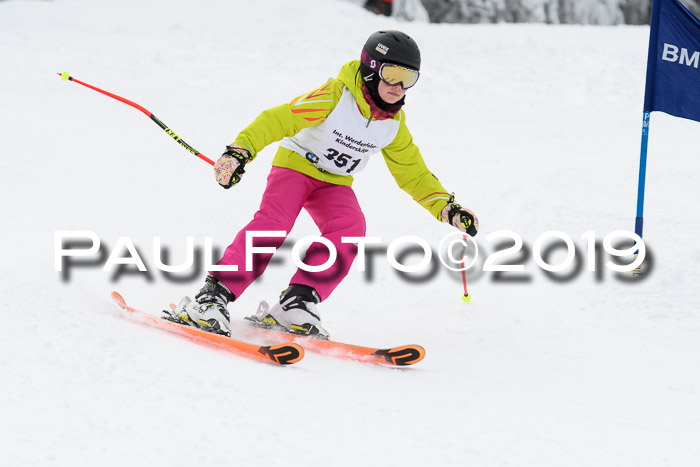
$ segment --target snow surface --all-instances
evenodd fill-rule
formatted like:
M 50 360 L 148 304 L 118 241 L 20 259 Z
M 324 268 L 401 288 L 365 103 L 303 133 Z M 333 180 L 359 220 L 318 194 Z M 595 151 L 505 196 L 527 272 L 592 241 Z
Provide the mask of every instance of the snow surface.
M 692 466 L 700 459 L 700 322 L 698 315 L 700 196 L 700 124 L 655 113 L 651 118 L 645 234 L 655 265 L 643 280 L 630 280 L 598 264 L 598 272 L 574 271 L 567 280 L 552 280 L 534 262 L 530 252 L 537 237 L 550 229 L 568 233 L 579 247 L 577 258 L 586 258 L 582 233 L 594 230 L 599 241 L 610 231 L 633 228 L 648 28 L 521 25 L 444 25 L 403 23 L 370 14 L 348 2 L 319 0 L 95 2 L 97 1 L 0 2 L 0 121 L 2 226 L 2 321 L 0 341 L 0 465 L 261 465 Z M 160 235 L 174 265 L 184 260 L 187 235 L 200 247 L 207 235 L 222 249 L 256 211 L 276 144 L 262 152 L 239 186 L 226 192 L 214 183 L 210 167 L 188 154 L 137 110 L 55 76 L 61 71 L 143 104 L 196 148 L 214 159 L 259 112 L 317 87 L 357 55 L 368 34 L 382 28 L 401 28 L 416 38 L 424 58 L 421 80 L 407 97 L 408 125 L 430 168 L 462 203 L 479 213 L 481 247 L 494 251 L 486 236 L 503 229 L 520 233 L 530 250 L 507 260 L 526 264 L 525 281 L 503 281 L 514 274 L 470 273 L 471 304 L 461 303 L 461 276 L 439 267 L 429 279 L 408 281 L 399 276 L 379 253 L 370 274 L 354 271 L 321 308 L 325 325 L 336 339 L 365 345 L 423 344 L 429 353 L 415 369 L 395 370 L 308 354 L 298 366 L 279 368 L 207 348 L 123 319 L 110 299 L 110 290 L 119 290 L 131 305 L 153 313 L 201 286 L 202 270 L 175 281 L 154 268 L 152 237 Z M 451 228 L 438 223 L 396 186 L 380 156 L 374 159 L 354 183 L 372 234 L 387 243 L 403 235 L 421 235 L 435 248 Z M 71 269 L 67 281 L 54 268 L 54 234 L 62 230 L 88 230 L 100 235 L 106 256 L 122 236 L 131 237 L 149 268 L 150 274 L 102 272 L 99 265 Z M 294 271 L 289 248 L 230 310 L 236 318 L 252 312 L 260 299 L 274 299 Z M 290 235 L 291 240 L 317 233 L 305 212 Z M 562 249 L 550 261 L 562 260 Z

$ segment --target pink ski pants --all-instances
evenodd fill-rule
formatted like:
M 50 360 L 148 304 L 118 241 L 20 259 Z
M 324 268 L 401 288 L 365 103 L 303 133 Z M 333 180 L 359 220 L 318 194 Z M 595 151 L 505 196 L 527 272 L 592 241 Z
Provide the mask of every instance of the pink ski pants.
M 290 232 L 302 208 L 306 209 L 320 230 L 322 236 L 332 242 L 337 251 L 337 260 L 328 270 L 310 273 L 299 268 L 289 283 L 312 286 L 318 292 L 322 300 L 327 298 L 347 274 L 357 253 L 357 246 L 352 243 L 341 243 L 341 237 L 363 237 L 366 231 L 365 219 L 353 190 L 350 186 L 337 185 L 317 180 L 294 170 L 274 166 L 268 177 L 266 190 L 263 195 L 260 207 L 253 220 L 238 233 L 232 244 L 227 247 L 218 265 L 238 265 L 238 272 L 211 272 L 215 277 L 226 285 L 236 297 L 240 296 L 251 283 L 264 272 L 273 254 L 253 254 L 253 271 L 245 271 L 246 250 L 246 231 L 279 231 Z M 330 258 L 326 245 L 316 242 L 310 245 L 303 260 L 305 264 L 312 266 L 322 265 Z M 256 247 L 280 247 L 285 239 L 281 237 L 256 238 L 252 244 Z

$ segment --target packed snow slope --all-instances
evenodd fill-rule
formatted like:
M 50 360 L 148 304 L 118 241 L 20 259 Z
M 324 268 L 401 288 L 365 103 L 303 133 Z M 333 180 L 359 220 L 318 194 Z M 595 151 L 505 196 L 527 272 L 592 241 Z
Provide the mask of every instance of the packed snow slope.
M 588 270 L 586 232 L 593 231 L 599 244 L 611 231 L 633 229 L 648 27 L 469 26 L 401 23 L 371 15 L 349 2 L 314 0 L 219 1 L 119 1 L 0 2 L 0 121 L 2 224 L 2 323 L 0 335 L 0 464 L 11 466 L 141 465 L 526 466 L 692 466 L 700 456 L 700 299 L 700 210 L 700 124 L 654 113 L 651 120 L 645 234 L 654 265 L 640 281 L 610 270 L 600 243 L 595 273 Z M 368 222 L 368 235 L 382 238 L 365 272 L 354 270 L 319 309 L 334 339 L 366 345 L 423 344 L 428 357 L 413 369 L 395 370 L 308 354 L 301 363 L 284 369 L 214 350 L 125 320 L 109 298 L 118 289 L 130 304 L 155 315 L 170 302 L 197 292 L 204 276 L 201 255 L 192 271 L 167 275 L 156 268 L 154 238 L 159 236 L 170 265 L 185 261 L 187 236 L 201 252 L 205 236 L 222 250 L 256 212 L 276 145 L 263 150 L 238 186 L 224 191 L 214 182 L 211 167 L 190 155 L 139 111 L 55 75 L 62 72 L 143 104 L 196 149 L 214 159 L 259 112 L 317 88 L 358 54 L 371 31 L 400 28 L 416 38 L 423 55 L 422 77 L 406 98 L 407 123 L 431 170 L 460 201 L 480 216 L 480 258 L 468 278 L 473 301 L 463 304 L 461 276 L 432 261 L 427 271 L 400 276 L 389 264 L 382 249 L 401 236 L 421 236 L 434 250 L 451 228 L 436 221 L 397 187 L 380 156 L 374 157 L 354 185 Z M 318 232 L 305 212 L 266 274 L 229 308 L 236 321 L 253 312 L 259 299 L 274 300 L 295 269 L 290 256 L 292 241 Z M 577 246 L 575 264 L 551 276 L 534 262 L 535 240 L 550 230 L 565 232 Z M 101 239 L 101 251 L 62 272 L 55 271 L 56 231 L 90 231 Z M 525 265 L 522 273 L 480 272 L 485 258 L 513 242 L 488 236 L 504 229 L 519 234 L 526 246 L 496 262 Z M 148 269 L 101 270 L 122 236 L 131 239 Z M 554 265 L 566 257 L 561 240 L 547 260 Z M 402 262 L 415 265 L 422 256 L 413 250 Z M 125 247 L 114 258 L 130 258 Z

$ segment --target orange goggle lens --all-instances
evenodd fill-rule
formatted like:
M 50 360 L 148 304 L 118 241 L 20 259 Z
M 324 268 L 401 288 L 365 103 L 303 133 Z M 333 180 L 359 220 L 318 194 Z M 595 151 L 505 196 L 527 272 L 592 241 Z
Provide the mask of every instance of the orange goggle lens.
M 415 69 L 405 67 L 400 65 L 389 63 L 384 63 L 381 67 L 379 73 L 380 78 L 388 84 L 392 86 L 401 83 L 403 88 L 407 89 L 415 85 L 419 76 L 419 71 Z

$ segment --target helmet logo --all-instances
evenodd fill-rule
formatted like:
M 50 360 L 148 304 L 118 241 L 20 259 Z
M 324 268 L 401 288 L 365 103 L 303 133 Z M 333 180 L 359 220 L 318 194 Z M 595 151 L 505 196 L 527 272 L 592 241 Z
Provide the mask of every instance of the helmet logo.
M 376 61 L 375 60 L 371 60 L 371 66 L 369 66 L 373 69 L 375 69 L 377 65 Z
M 389 50 L 389 47 L 386 46 L 381 43 L 378 43 L 377 47 L 375 49 L 376 51 L 381 53 L 384 55 L 386 55 Z

